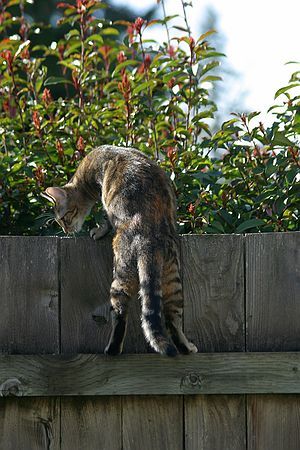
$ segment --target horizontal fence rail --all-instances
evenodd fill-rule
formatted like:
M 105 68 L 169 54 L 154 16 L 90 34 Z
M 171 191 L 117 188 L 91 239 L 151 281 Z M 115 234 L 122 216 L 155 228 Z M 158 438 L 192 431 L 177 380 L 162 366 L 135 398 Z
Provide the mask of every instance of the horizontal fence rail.
M 9 355 L 0 357 L 0 379 L 5 380 L 0 386 L 0 395 L 35 396 L 129 395 L 227 394 L 272 393 L 300 393 L 300 352 L 292 353 L 243 353 L 202 354 L 168 358 L 157 355 L 126 355 L 115 357 L 109 357 L 101 355 L 40 355 Z

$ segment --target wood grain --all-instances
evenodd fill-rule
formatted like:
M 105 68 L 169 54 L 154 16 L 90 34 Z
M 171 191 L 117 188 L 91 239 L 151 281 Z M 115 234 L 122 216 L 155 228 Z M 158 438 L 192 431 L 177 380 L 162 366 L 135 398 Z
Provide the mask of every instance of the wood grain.
M 243 237 L 238 235 L 218 235 L 192 236 L 188 235 L 182 237 L 182 266 L 184 297 L 185 301 L 184 312 L 184 325 L 187 336 L 197 345 L 200 352 L 242 351 L 244 347 L 244 276 L 243 253 Z
M 244 397 L 239 395 L 233 395 L 229 396 L 221 395 L 203 395 L 201 396 L 191 396 L 185 397 L 185 414 L 185 450 L 246 450 L 245 421 L 245 414 Z
M 183 236 L 181 244 L 183 288 L 184 294 L 184 328 L 187 335 L 198 346 L 199 352 L 219 352 L 242 351 L 244 347 L 244 275 L 243 236 L 236 236 Z M 245 396 L 238 396 L 232 397 L 219 395 L 204 396 L 184 397 L 185 425 L 186 434 L 185 439 L 186 450 L 243 450 L 245 446 Z M 203 371 L 195 371 L 200 373 L 204 383 Z M 212 384 L 215 388 L 218 384 L 215 379 Z M 219 393 L 223 392 L 223 388 L 219 388 Z M 228 366 L 232 367 L 228 358 Z
M 59 399 L 55 398 L 0 398 L 0 448 L 4 450 L 60 450 L 60 422 L 59 417 L 60 413 L 59 404 Z
M 0 297 L 1 310 L 0 319 L 0 353 L 49 353 L 58 352 L 59 348 L 58 292 L 58 266 L 57 239 L 49 237 L 0 237 L 0 284 L 1 288 Z
M 274 233 L 259 235 L 246 235 L 246 293 L 247 319 L 247 351 L 298 351 L 300 347 L 300 279 L 299 275 L 300 265 L 300 233 Z M 250 395 L 247 400 L 248 428 L 248 450 L 263 450 L 267 449 L 278 450 L 298 450 L 300 446 L 300 396 L 282 396 L 276 395 L 270 396 Z
M 95 449 L 112 450 L 122 450 L 121 421 L 121 401 L 119 397 L 82 397 L 80 398 L 62 398 L 61 407 L 61 423 L 62 431 L 61 450 L 91 450 Z
M 67 353 L 77 352 L 86 353 L 102 353 L 107 343 L 110 330 L 109 315 L 107 316 L 109 308 L 105 309 L 105 314 L 95 322 L 92 315 L 99 306 L 109 305 L 109 293 L 112 277 L 112 261 L 111 238 L 105 238 L 95 242 L 89 238 L 78 238 L 76 239 L 62 239 L 61 246 L 61 351 Z
M 247 351 L 300 351 L 300 345 L 300 237 L 300 233 L 272 233 L 268 234 L 246 235 L 246 290 L 247 312 Z
M 265 395 L 253 395 L 248 398 L 248 450 L 299 450 L 300 446 L 300 396 L 291 396 L 287 395 L 283 396 Z
M 133 396 L 126 398 L 123 407 L 123 450 L 151 450 L 155 449 L 162 450 L 183 450 L 183 430 L 182 399 L 180 396 L 172 397 L 155 396 L 149 397 L 140 397 Z
M 197 354 L 172 358 L 163 357 L 159 355 L 124 355 L 116 357 L 109 357 L 101 355 L 1 355 L 0 360 L 0 395 L 6 395 L 10 394 L 22 396 L 57 395 L 123 395 L 146 394 L 151 395 L 164 394 L 197 394 L 276 393 L 300 393 L 300 353 L 233 353 Z M 18 388 L 8 388 L 11 379 L 16 379 L 20 382 Z

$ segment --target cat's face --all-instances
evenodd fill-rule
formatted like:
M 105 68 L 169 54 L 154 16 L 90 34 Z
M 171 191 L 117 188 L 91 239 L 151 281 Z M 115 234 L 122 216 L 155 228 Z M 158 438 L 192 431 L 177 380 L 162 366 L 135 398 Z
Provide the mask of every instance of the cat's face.
M 77 191 L 73 189 L 54 187 L 49 187 L 42 195 L 54 204 L 55 219 L 62 228 L 65 233 L 70 233 L 79 232 L 81 228 L 85 218 L 89 213 L 91 208 L 86 203 Z

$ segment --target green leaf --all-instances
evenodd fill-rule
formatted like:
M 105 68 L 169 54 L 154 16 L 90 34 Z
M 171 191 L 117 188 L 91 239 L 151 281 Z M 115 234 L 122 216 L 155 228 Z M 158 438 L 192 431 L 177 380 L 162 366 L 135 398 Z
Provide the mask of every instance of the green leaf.
M 85 40 L 86 45 L 87 44 L 92 43 L 97 43 L 101 45 L 102 45 L 104 41 L 103 40 L 102 36 L 98 34 L 94 34 L 90 36 Z
M 102 30 L 101 29 L 101 34 L 104 35 L 113 35 L 118 36 L 120 33 L 117 29 L 112 27 L 107 27 L 109 28 L 106 28 Z
M 272 142 L 273 145 L 278 146 L 292 146 L 295 144 L 285 136 L 284 132 L 278 131 L 276 131 L 271 142 Z
M 135 60 L 129 59 L 117 65 L 115 69 L 112 74 L 112 78 L 117 74 L 124 68 L 131 65 L 133 66 L 134 65 L 140 64 L 140 62 Z
M 198 38 L 197 43 L 204 41 L 207 37 L 211 35 L 216 33 L 216 30 L 212 29 L 210 30 L 209 30 L 203 34 Z
M 46 85 L 44 86 L 60 84 L 62 83 L 65 84 L 65 83 L 73 85 L 71 84 L 73 83 L 69 80 L 63 77 L 50 77 L 48 78 L 47 78 L 44 84 Z
M 294 83 L 292 84 L 291 84 L 287 86 L 280 88 L 275 94 L 274 99 L 275 99 L 280 95 L 287 92 L 289 90 L 295 87 L 300 86 L 300 83 Z
M 237 233 L 241 233 L 247 230 L 258 227 L 264 225 L 265 222 L 263 220 L 259 219 L 250 219 L 248 220 L 247 220 L 238 226 L 236 230 L 234 231 Z

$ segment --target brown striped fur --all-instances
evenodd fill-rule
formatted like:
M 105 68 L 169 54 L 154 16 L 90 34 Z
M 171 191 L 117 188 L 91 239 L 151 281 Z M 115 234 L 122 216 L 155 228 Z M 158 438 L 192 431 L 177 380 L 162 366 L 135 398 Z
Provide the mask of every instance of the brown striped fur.
M 126 330 L 129 300 L 139 291 L 142 305 L 142 326 L 146 339 L 157 352 L 171 356 L 180 353 L 197 352 L 196 347 L 188 341 L 182 330 L 183 297 L 179 271 L 178 238 L 176 230 L 176 203 L 172 186 L 167 176 L 159 166 L 137 150 L 111 146 L 103 146 L 94 150 L 84 158 L 70 182 L 62 188 L 47 188 L 45 196 L 55 203 L 56 219 L 66 232 L 79 231 L 86 216 L 96 201 L 101 199 L 109 221 L 91 232 L 91 236 L 95 239 L 102 237 L 112 228 L 116 232 L 113 240 L 114 262 L 114 275 L 111 287 L 112 322 L 112 332 L 106 351 L 109 355 L 121 353 Z M 161 316 L 162 305 L 166 326 L 172 341 L 164 334 Z

